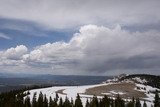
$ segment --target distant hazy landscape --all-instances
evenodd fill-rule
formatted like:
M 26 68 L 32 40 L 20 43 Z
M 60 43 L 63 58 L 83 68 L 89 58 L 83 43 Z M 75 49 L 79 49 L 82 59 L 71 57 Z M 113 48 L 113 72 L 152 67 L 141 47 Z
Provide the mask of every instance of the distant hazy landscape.
M 72 86 L 79 85 L 86 85 L 97 84 L 107 80 L 107 79 L 111 79 L 113 77 L 105 76 L 84 76 L 68 75 L 30 75 L 22 75 L 6 74 L 2 74 L 1 72 L 0 77 L 0 92 L 8 91 L 11 90 L 16 89 L 20 89 L 26 87 L 28 87 L 36 85 L 40 86 L 43 85 L 55 86 L 64 85 Z

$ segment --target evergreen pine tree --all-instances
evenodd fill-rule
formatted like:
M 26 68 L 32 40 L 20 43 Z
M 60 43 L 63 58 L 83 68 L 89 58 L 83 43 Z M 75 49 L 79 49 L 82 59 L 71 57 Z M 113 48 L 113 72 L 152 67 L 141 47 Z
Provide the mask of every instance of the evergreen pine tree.
M 102 107 L 109 107 L 110 105 L 110 99 L 105 95 L 103 99 L 102 100 Z
M 83 107 L 79 94 L 78 93 L 75 101 L 75 107 Z
M 54 107 L 57 107 L 57 102 L 58 102 L 56 98 L 54 98 L 53 103 L 54 103 Z
M 135 98 L 133 96 L 132 101 L 132 106 L 135 107 Z
M 32 107 L 39 107 L 37 105 L 37 101 L 36 92 L 35 92 L 32 99 Z
M 147 105 L 145 101 L 144 100 L 143 107 L 147 107 Z
M 136 101 L 136 107 L 141 107 L 141 104 L 139 98 L 137 98 Z
M 20 107 L 24 106 L 23 101 L 24 103 L 24 98 L 23 100 L 24 94 L 23 93 L 19 93 L 19 95 L 18 93 L 14 100 L 16 100 L 15 103 L 16 101 L 15 106 Z
M 64 103 L 64 107 L 72 107 L 70 102 L 68 98 L 69 97 L 66 97 Z
M 46 95 L 44 96 L 43 107 L 48 107 L 48 98 L 47 100 Z
M 155 94 L 154 107 L 160 107 L 160 100 L 159 95 L 157 90 Z
M 63 101 L 61 97 L 59 103 L 58 107 L 63 107 Z
M 25 107 L 31 107 L 30 98 L 28 95 L 25 99 L 25 101 L 24 104 L 25 102 Z
M 49 107 L 54 107 L 54 103 L 51 97 L 50 96 L 49 103 Z
M 127 103 L 126 106 L 127 107 L 135 107 L 133 106 L 132 106 L 132 102 L 131 101 Z
M 56 93 L 56 99 L 55 97 L 56 102 L 57 102 L 59 98 L 58 93 Z
M 99 104 L 98 100 L 96 96 L 95 95 L 90 103 L 90 106 L 93 107 L 98 107 L 99 105 Z
M 132 101 L 128 102 L 126 106 L 129 107 L 135 107 L 135 101 L 133 96 Z
M 119 95 L 119 93 L 117 97 L 115 100 L 115 107 L 125 107 L 125 103 L 124 102 Z
M 110 102 L 111 104 L 110 103 L 111 107 L 115 107 L 115 103 L 113 99 L 112 98 Z
M 73 98 L 71 98 L 71 102 L 69 103 L 71 103 L 71 107 L 74 107 L 74 103 Z
M 38 103 L 38 107 L 43 107 L 43 95 L 41 91 L 38 98 L 38 102 L 36 103 Z
M 87 98 L 85 107 L 90 107 L 90 105 L 88 100 Z

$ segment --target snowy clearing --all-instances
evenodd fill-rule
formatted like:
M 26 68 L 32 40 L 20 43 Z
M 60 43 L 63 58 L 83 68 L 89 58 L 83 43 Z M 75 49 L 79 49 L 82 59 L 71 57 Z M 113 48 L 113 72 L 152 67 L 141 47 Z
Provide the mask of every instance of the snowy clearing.
M 46 88 L 37 89 L 29 90 L 30 94 L 29 96 L 31 99 L 32 102 L 32 98 L 35 92 L 37 93 L 37 98 L 40 92 L 41 92 L 46 95 L 46 96 L 49 100 L 49 97 L 55 98 L 56 94 L 56 92 L 59 96 L 60 98 L 61 96 L 64 101 L 66 97 L 68 97 L 70 101 L 71 99 L 75 100 L 78 93 L 80 95 L 83 105 L 85 105 L 87 99 L 93 98 L 94 94 L 88 94 L 87 95 L 86 90 L 91 89 L 93 89 L 97 87 L 110 87 L 112 85 L 119 85 L 123 83 L 113 83 L 109 82 L 111 83 L 105 83 L 94 85 L 77 86 L 57 86 Z M 152 91 L 159 90 L 159 89 L 151 87 L 152 86 L 147 86 L 140 84 L 135 84 L 135 88 L 132 89 L 135 90 L 139 92 L 143 92 L 146 96 L 147 97 L 141 98 L 140 97 L 142 105 L 144 100 L 145 100 L 148 106 L 149 107 L 151 107 L 151 104 L 153 104 L 154 96 L 154 94 L 150 92 Z M 126 93 L 122 90 L 113 90 L 111 91 L 101 92 L 102 95 L 97 96 L 98 98 L 102 98 L 104 94 L 105 95 L 111 95 L 113 96 L 109 98 L 113 98 L 117 96 L 114 96 L 118 94 L 121 95 L 125 95 Z M 122 98 L 126 101 L 130 101 L 130 98 Z M 127 82 L 126 82 L 126 84 L 132 84 Z M 136 87 L 139 87 L 138 90 Z

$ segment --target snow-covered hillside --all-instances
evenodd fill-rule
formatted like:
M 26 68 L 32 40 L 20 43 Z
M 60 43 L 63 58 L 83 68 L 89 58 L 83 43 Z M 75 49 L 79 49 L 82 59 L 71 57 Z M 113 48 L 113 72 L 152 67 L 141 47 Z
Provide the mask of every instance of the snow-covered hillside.
M 50 95 L 53 99 L 56 97 L 56 92 L 59 96 L 60 98 L 61 96 L 64 101 L 67 96 L 71 101 L 71 99 L 75 100 L 77 95 L 78 94 L 79 94 L 83 103 L 84 106 L 87 99 L 87 98 L 91 98 L 94 96 L 92 95 L 88 95 L 82 94 L 86 92 L 84 91 L 89 88 L 93 88 L 93 87 L 105 85 L 106 84 L 96 84 L 98 85 L 94 85 L 78 86 L 60 86 L 56 87 L 58 86 L 53 87 L 45 88 L 30 90 L 29 89 L 30 95 L 29 94 L 30 98 L 33 98 L 34 93 L 36 92 L 38 96 L 40 92 L 41 92 L 46 95 L 49 100 Z M 58 93 L 58 91 L 60 91 L 63 90 L 62 93 Z
M 150 106 L 153 105 L 154 97 L 153 91 L 159 90 L 159 89 L 151 87 L 152 86 L 145 85 L 138 83 L 134 83 L 134 82 L 130 80 L 120 81 L 116 81 L 115 78 L 112 82 L 112 80 L 99 84 L 95 85 L 77 86 L 57 86 L 53 87 L 45 88 L 30 90 L 29 89 L 30 95 L 31 100 L 35 92 L 36 92 L 38 96 L 40 92 L 41 92 L 46 95 L 49 100 L 50 95 L 53 98 L 55 98 L 57 92 L 60 98 L 61 96 L 64 101 L 67 96 L 71 101 L 71 99 L 75 100 L 77 95 L 78 94 L 79 94 L 83 103 L 84 106 L 85 104 L 87 99 L 89 99 L 93 97 L 93 94 L 88 94 L 87 95 L 86 90 L 91 89 L 91 90 L 95 88 L 103 87 L 107 88 L 108 87 L 112 87 L 117 85 L 128 84 L 134 86 L 132 90 L 136 92 L 141 92 L 146 96 L 141 98 L 140 98 L 142 105 L 144 101 L 145 100 L 148 106 L 148 107 L 152 107 Z M 98 98 L 102 98 L 104 94 L 105 95 L 110 95 L 109 97 L 113 98 L 113 99 L 115 98 L 117 94 L 122 95 L 128 94 L 125 90 L 121 89 L 123 90 L 114 89 L 116 90 L 109 90 L 105 92 L 101 92 L 100 94 L 102 95 L 97 95 Z M 122 98 L 127 101 L 129 101 L 132 99 L 127 97 L 126 97 Z M 140 78 L 134 78 L 137 79 L 139 81 L 145 82 L 145 80 L 140 80 Z

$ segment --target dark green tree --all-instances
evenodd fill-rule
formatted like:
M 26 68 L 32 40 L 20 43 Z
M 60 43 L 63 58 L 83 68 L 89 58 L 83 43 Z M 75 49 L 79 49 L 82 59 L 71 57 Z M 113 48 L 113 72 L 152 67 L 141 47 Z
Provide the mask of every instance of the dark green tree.
M 144 100 L 143 107 L 147 107 L 147 105 L 145 101 Z
M 38 93 L 35 92 L 32 99 L 32 107 L 38 107 L 37 104 L 37 98 L 36 94 Z
M 135 105 L 135 101 L 133 96 L 132 101 L 128 102 L 126 106 L 127 107 L 134 107 Z
M 52 101 L 52 97 L 50 97 L 49 100 L 49 107 L 55 107 L 54 104 L 53 99 Z
M 125 107 L 125 103 L 124 100 L 122 100 L 120 96 L 119 97 L 119 93 L 117 97 L 115 100 L 115 107 Z
M 37 104 L 38 102 L 38 107 L 43 107 L 43 95 L 41 91 L 39 94 L 38 100 Z
M 48 98 L 47 100 L 46 95 L 44 95 L 43 107 L 48 107 Z
M 136 101 L 135 107 L 141 107 L 141 104 L 139 98 L 137 98 Z
M 72 107 L 74 107 L 74 103 L 73 98 L 71 98 L 71 102 L 70 102 Z
M 111 102 L 111 107 L 115 107 L 115 103 L 113 99 L 111 99 L 110 104 Z
M 99 104 L 98 100 L 96 96 L 95 95 L 90 103 L 90 106 L 93 107 L 98 107 L 99 105 Z
M 131 104 L 133 103 L 131 101 L 127 103 L 126 106 L 127 107 L 135 107 Z
M 58 107 L 63 107 L 63 101 L 61 97 L 58 105 Z
M 87 98 L 85 107 L 90 107 L 90 105 L 88 100 Z
M 17 93 L 16 99 L 13 100 L 16 100 L 15 103 L 16 101 L 15 106 L 20 107 L 24 106 L 23 101 L 24 103 L 24 97 L 23 99 L 24 95 L 23 93 L 19 93 L 18 95 Z M 29 98 L 29 100 L 30 100 L 30 99 Z
M 105 95 L 103 99 L 102 100 L 102 107 L 109 107 L 110 105 L 110 99 Z
M 78 93 L 75 101 L 75 107 L 83 107 L 79 94 Z
M 155 94 L 154 107 L 160 107 L 160 100 L 158 91 L 157 90 Z
M 59 97 L 57 92 L 56 94 L 56 96 L 55 100 L 58 101 Z
M 30 98 L 28 95 L 25 99 L 24 104 L 25 102 L 25 107 L 31 107 Z
M 63 107 L 72 107 L 72 106 L 68 98 L 69 97 L 66 97 L 63 105 L 65 106 Z

